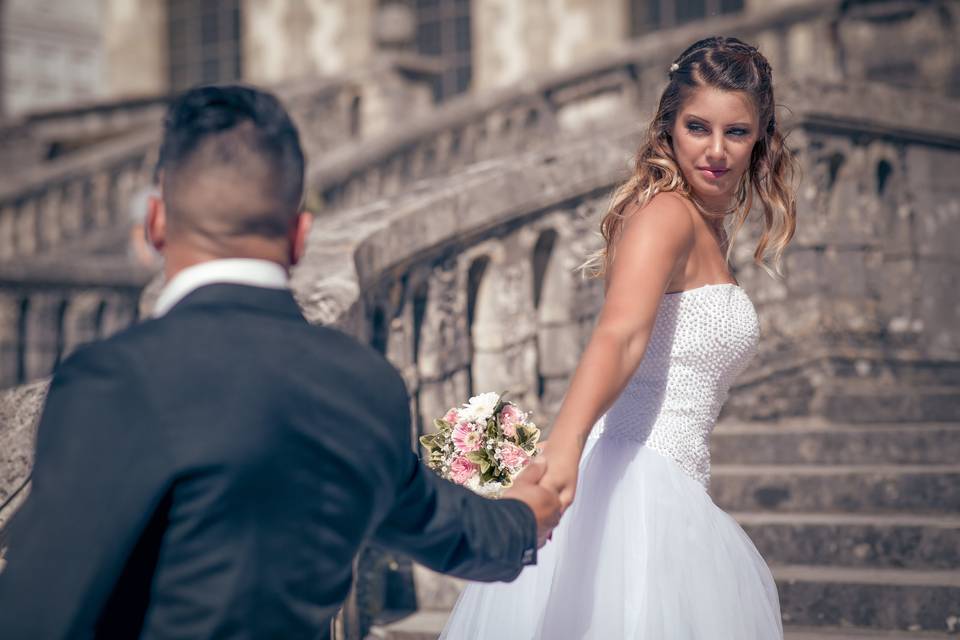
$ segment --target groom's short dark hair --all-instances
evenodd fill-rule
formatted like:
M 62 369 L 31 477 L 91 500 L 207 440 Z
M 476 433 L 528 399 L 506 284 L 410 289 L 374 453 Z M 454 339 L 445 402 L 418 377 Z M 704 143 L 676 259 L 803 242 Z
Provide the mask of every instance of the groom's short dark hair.
M 252 235 L 278 237 L 286 234 L 291 220 L 299 211 L 302 201 L 304 173 L 304 158 L 296 126 L 277 98 L 268 92 L 244 86 L 227 85 L 198 87 L 187 91 L 170 105 L 164 124 L 164 134 L 158 162 L 170 231 L 188 230 L 215 238 Z

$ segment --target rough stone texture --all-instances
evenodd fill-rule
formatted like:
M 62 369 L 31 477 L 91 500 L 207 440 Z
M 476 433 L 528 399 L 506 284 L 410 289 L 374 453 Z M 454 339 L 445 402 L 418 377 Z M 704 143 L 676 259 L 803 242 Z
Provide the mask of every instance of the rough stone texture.
M 714 465 L 710 492 L 718 506 L 729 511 L 752 511 L 856 513 L 894 513 L 903 511 L 934 514 L 955 514 L 960 512 L 960 464 L 940 465 L 855 465 L 839 466 L 817 465 L 785 465 L 768 466 L 750 465 Z
M 869 464 L 873 463 L 908 464 L 950 464 L 960 460 L 960 429 L 957 424 L 934 424 L 861 425 L 796 425 L 782 424 L 740 425 L 724 424 L 712 433 L 710 444 L 713 464 Z
M 785 568 L 775 571 L 781 603 L 781 612 L 785 623 L 805 625 L 840 625 L 864 628 L 957 632 L 960 615 L 960 580 L 955 572 L 913 572 L 871 569 L 866 570 L 813 568 L 803 567 Z
M 768 563 L 782 565 L 833 566 L 888 568 L 903 568 L 921 570 L 953 570 L 960 565 L 960 518 L 948 516 L 937 517 L 868 515 L 864 516 L 842 516 L 823 514 L 736 514 L 738 520 Z
M 47 390 L 48 382 L 44 380 L 0 393 L 0 444 L 0 506 L 0 531 L 25 498 L 28 488 L 26 484 L 33 463 L 35 430 L 40 410 Z M 0 537 L 0 547 L 4 546 L 2 537 Z

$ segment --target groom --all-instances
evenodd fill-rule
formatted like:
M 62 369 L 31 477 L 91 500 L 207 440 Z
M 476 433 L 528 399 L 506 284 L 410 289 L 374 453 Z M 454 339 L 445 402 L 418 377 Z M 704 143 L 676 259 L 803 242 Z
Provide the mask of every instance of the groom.
M 288 268 L 301 257 L 311 218 L 300 211 L 304 162 L 296 128 L 275 97 L 250 88 L 227 86 L 192 89 L 169 108 L 161 153 L 162 201 L 153 201 L 147 225 L 153 244 L 165 254 L 167 283 L 156 304 L 155 318 L 101 343 L 81 348 L 60 367 L 53 380 L 38 432 L 32 493 L 12 524 L 6 570 L 0 575 L 0 636 L 7 639 L 102 638 L 323 638 L 350 585 L 352 557 L 367 539 L 405 553 L 436 570 L 475 580 L 510 580 L 535 559 L 536 548 L 559 518 L 559 498 L 536 484 L 543 467 L 529 468 L 504 500 L 488 501 L 435 477 L 409 451 L 409 400 L 400 376 L 376 352 L 335 330 L 308 325 L 287 287 Z

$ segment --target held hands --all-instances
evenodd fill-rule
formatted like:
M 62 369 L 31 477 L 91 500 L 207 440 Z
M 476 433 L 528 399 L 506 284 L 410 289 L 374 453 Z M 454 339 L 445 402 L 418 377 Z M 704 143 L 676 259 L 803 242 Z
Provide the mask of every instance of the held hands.
M 547 451 L 547 442 L 544 442 L 542 448 L 543 456 L 549 463 L 546 471 L 540 479 L 540 484 L 547 489 L 556 493 L 559 497 L 563 512 L 572 504 L 575 496 L 580 459 L 584 444 L 580 442 L 574 443 L 560 442 L 556 436 L 550 440 L 549 451 Z
M 525 503 L 533 512 L 537 523 L 537 529 L 538 547 L 542 547 L 552 532 L 553 528 L 559 523 L 561 512 L 561 503 L 556 492 L 544 487 L 541 482 L 545 474 L 547 466 L 545 461 L 541 458 L 535 458 L 515 479 L 511 487 L 504 492 L 503 497 L 518 500 Z

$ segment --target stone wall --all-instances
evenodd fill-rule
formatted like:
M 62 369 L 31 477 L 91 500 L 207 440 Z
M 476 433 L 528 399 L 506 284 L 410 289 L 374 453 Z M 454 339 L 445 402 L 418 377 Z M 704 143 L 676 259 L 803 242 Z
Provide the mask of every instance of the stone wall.
M 960 240 L 960 195 L 953 185 L 960 166 L 960 137 L 955 123 L 960 107 L 956 102 L 913 92 L 896 92 L 874 84 L 848 88 L 813 85 L 814 91 L 795 88 L 783 99 L 798 115 L 791 140 L 801 152 L 803 175 L 800 192 L 798 233 L 786 257 L 783 282 L 773 281 L 749 262 L 750 238 L 741 243 L 738 276 L 754 294 L 764 324 L 763 348 L 757 362 L 741 382 L 744 390 L 728 406 L 728 412 L 754 418 L 816 414 L 843 421 L 957 420 L 960 414 L 956 396 L 960 382 L 960 310 L 955 293 L 960 280 L 960 261 L 953 249 Z
M 78 101 L 87 101 L 104 95 L 102 44 L 100 28 L 101 8 L 99 0 L 47 0 L 41 3 L 34 0 L 6 0 L 0 35 L 0 61 L 3 65 L 4 82 L 0 102 L 4 103 L 0 113 L 13 116 L 32 110 L 70 105 Z

